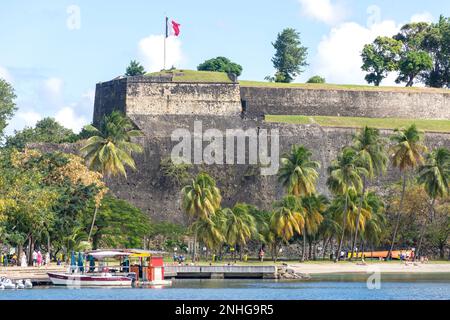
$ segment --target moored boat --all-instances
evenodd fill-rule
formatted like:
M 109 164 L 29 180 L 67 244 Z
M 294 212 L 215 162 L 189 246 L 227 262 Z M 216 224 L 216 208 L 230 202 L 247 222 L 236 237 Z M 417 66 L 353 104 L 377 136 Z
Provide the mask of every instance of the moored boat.
M 54 285 L 77 286 L 125 286 L 129 287 L 132 286 L 133 278 L 128 276 L 120 275 L 114 275 L 110 273 L 89 274 L 63 273 L 47 273 L 50 279 Z

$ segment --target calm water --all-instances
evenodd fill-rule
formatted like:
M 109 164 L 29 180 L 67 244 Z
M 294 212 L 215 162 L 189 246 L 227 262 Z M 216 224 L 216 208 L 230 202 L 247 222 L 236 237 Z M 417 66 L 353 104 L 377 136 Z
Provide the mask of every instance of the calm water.
M 370 290 L 366 287 L 366 275 L 335 275 L 321 276 L 305 281 L 243 280 L 175 280 L 172 286 L 161 289 L 143 288 L 94 288 L 72 289 L 60 287 L 37 287 L 30 290 L 8 290 L 0 291 L 0 300 L 19 299 L 27 299 L 40 300 L 44 299 L 73 300 L 119 299 L 128 300 L 153 300 L 164 299 L 173 300 L 177 299 L 198 300 L 218 299 L 216 300 L 245 299 L 291 300 L 310 299 L 314 300 L 325 299 L 339 300 L 344 299 L 355 299 L 359 300 L 374 299 L 378 300 L 413 299 L 450 300 L 450 274 L 432 275 L 421 274 L 412 276 L 404 275 L 383 275 L 381 279 L 381 288 Z

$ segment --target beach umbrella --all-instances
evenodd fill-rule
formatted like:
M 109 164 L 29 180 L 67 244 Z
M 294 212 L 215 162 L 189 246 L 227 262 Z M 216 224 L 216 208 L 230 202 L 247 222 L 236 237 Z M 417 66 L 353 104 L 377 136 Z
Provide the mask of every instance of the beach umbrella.
M 81 252 L 79 252 L 78 257 L 78 264 L 79 270 L 80 272 L 84 272 L 84 265 L 83 256 Z
M 95 260 L 93 256 L 91 255 L 88 256 L 88 257 L 90 269 L 90 272 L 94 272 L 95 270 Z
M 70 265 L 72 266 L 76 266 L 76 260 L 74 251 L 72 251 L 71 254 L 71 260 Z

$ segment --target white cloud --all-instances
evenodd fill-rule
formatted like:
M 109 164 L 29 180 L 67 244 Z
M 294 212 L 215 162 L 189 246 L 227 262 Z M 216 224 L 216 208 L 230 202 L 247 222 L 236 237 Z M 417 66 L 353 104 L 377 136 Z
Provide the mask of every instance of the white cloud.
M 337 3 L 332 3 L 331 0 L 298 0 L 301 6 L 301 13 L 306 16 L 324 23 L 331 25 L 333 25 L 341 21 L 346 17 L 347 13 L 344 7 Z
M 410 21 L 413 22 L 426 22 L 430 23 L 434 21 L 434 17 L 433 16 L 430 12 L 424 11 L 425 12 L 415 14 L 411 17 Z
M 23 120 L 24 124 L 24 126 L 32 127 L 33 126 L 39 121 L 42 119 L 42 115 L 34 111 L 20 111 L 17 113 L 17 117 L 22 120 Z
M 51 77 L 44 80 L 43 85 L 43 94 L 46 99 L 52 104 L 57 106 L 62 104 L 63 96 L 63 90 L 64 82 L 61 78 L 55 77 Z
M 312 74 L 317 74 L 325 77 L 327 82 L 334 83 L 361 84 L 366 84 L 364 78 L 365 74 L 361 69 L 362 60 L 360 55 L 364 45 L 371 42 L 378 36 L 392 36 L 398 32 L 402 24 L 398 24 L 394 21 L 390 20 L 386 20 L 374 23 L 366 27 L 354 22 L 347 22 L 332 28 L 329 34 L 323 37 L 318 46 L 317 51 L 317 55 L 313 60 L 311 66 Z M 395 77 L 391 76 L 383 81 L 382 85 L 395 85 Z
M 146 71 L 159 71 L 163 69 L 164 61 L 164 35 L 151 35 L 140 40 L 138 46 L 138 51 Z M 181 47 L 181 42 L 178 37 L 170 36 L 166 40 L 166 68 L 169 68 L 178 64 L 182 61 L 183 57 Z
M 1 66 L 0 67 L 0 78 L 6 80 L 7 82 L 11 82 L 12 80 L 12 78 L 10 74 L 7 69 Z
M 55 120 L 65 127 L 71 129 L 75 132 L 79 132 L 83 127 L 84 126 L 90 122 L 83 116 L 76 115 L 72 107 L 64 107 L 58 111 L 55 116 Z

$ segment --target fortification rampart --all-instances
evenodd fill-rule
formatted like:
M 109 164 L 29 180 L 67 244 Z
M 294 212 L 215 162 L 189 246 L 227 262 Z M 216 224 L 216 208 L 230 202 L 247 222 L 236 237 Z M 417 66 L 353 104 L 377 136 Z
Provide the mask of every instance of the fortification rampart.
M 266 114 L 281 115 L 334 116 L 384 118 L 386 117 L 424 119 L 450 119 L 450 93 L 415 91 L 359 90 L 350 90 L 310 89 L 296 88 L 248 87 L 240 87 L 241 98 L 246 108 L 246 112 L 249 117 L 261 118 Z
M 234 83 L 188 83 L 174 82 L 166 78 L 131 77 L 98 84 L 95 101 L 94 122 L 98 123 L 102 116 L 116 109 L 123 110 L 146 135 L 139 141 L 144 147 L 144 153 L 135 155 L 137 171 L 128 171 L 128 178 L 106 178 L 108 186 L 115 195 L 131 202 L 142 209 L 155 219 L 182 222 L 184 218 L 181 207 L 180 186 L 175 185 L 164 176 L 161 170 L 161 160 L 170 156 L 172 148 L 177 142 L 172 141 L 171 134 L 175 129 L 184 128 L 193 133 L 194 121 L 202 120 L 204 131 L 211 128 L 222 130 L 238 128 L 278 129 L 280 134 L 280 155 L 289 151 L 293 144 L 302 144 L 312 150 L 314 159 L 321 163 L 318 191 L 326 193 L 326 169 L 342 147 L 350 142 L 355 129 L 325 128 L 315 125 L 304 125 L 269 123 L 260 120 L 264 114 L 287 114 L 407 118 L 450 119 L 449 93 L 437 93 L 346 90 L 326 90 L 283 88 L 240 87 Z M 205 170 L 215 178 L 222 193 L 224 206 L 230 206 L 240 201 L 251 203 L 270 210 L 272 201 L 281 197 L 284 193 L 275 176 L 261 176 L 258 169 L 251 165 L 194 165 L 190 170 L 191 175 Z M 426 143 L 429 147 L 442 146 L 450 147 L 450 134 L 426 133 Z M 373 184 L 382 188 L 384 181 L 396 181 L 399 172 L 391 171 L 383 179 Z

